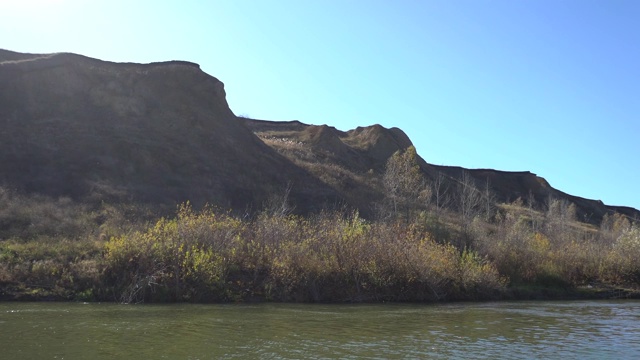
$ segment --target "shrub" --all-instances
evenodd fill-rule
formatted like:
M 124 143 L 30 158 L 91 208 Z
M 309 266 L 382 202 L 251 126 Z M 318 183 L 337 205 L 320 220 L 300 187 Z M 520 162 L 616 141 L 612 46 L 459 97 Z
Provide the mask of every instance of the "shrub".
M 614 243 L 607 259 L 607 274 L 610 279 L 615 282 L 627 282 L 640 284 L 640 227 L 636 224 L 621 232 L 622 233 Z
M 243 229 L 241 222 L 226 215 L 216 214 L 210 208 L 195 214 L 188 204 L 180 207 L 177 218 L 170 220 L 162 218 L 152 227 L 144 231 L 112 238 L 105 244 L 105 281 L 116 298 L 124 302 L 151 301 L 177 301 L 226 300 L 224 290 L 226 278 L 239 246 L 239 236 Z
M 119 301 L 239 301 L 258 298 L 282 301 L 433 301 L 455 299 L 485 298 L 500 292 L 505 287 L 505 281 L 487 260 L 474 253 L 461 254 L 454 246 L 435 243 L 429 235 L 401 222 L 390 224 L 370 224 L 356 214 L 347 215 L 326 213 L 306 219 L 294 216 L 274 216 L 264 214 L 251 221 L 244 221 L 208 210 L 196 214 L 187 206 L 180 209 L 177 218 L 170 220 L 162 219 L 146 231 L 113 238 L 105 245 L 105 282 Z

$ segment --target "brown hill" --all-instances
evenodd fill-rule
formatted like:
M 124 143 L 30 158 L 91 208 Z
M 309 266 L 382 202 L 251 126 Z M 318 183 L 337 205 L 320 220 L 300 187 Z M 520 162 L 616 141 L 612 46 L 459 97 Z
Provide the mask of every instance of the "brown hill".
M 241 210 L 261 207 L 272 193 L 281 193 L 291 183 L 291 195 L 304 212 L 338 201 L 334 191 L 265 145 L 235 117 L 227 105 L 223 83 L 201 71 L 197 64 L 175 61 L 148 64 L 110 63 L 72 54 L 32 55 L 0 50 L 0 184 L 20 192 L 72 197 L 81 200 L 100 200 L 144 202 L 174 206 L 178 202 L 189 200 L 197 204 L 209 203 Z
M 297 121 L 289 122 L 279 122 L 245 119 L 246 125 L 269 145 L 288 158 L 332 186 L 350 203 L 356 205 L 365 214 L 372 214 L 374 207 L 384 198 L 384 190 L 381 181 L 387 159 L 396 151 L 403 151 L 413 144 L 402 130 L 395 128 L 388 129 L 378 125 L 362 127 L 345 132 L 326 126 L 307 125 Z M 426 180 L 433 183 L 442 174 L 446 186 L 453 192 L 461 181 L 463 172 L 468 173 L 478 189 L 483 191 L 488 187 L 496 202 L 508 203 L 520 199 L 525 203 L 531 202 L 536 209 L 543 209 L 550 199 L 565 200 L 576 205 L 578 220 L 598 224 L 606 213 L 619 213 L 635 219 L 640 218 L 640 212 L 636 209 L 628 207 L 608 206 L 597 200 L 591 200 L 567 194 L 552 187 L 545 179 L 527 171 L 519 172 L 510 172 L 487 169 L 466 169 L 459 167 L 430 165 L 419 156 L 418 163 Z
M 284 122 L 244 119 L 247 126 L 267 144 L 299 166 L 305 169 L 333 188 L 352 206 L 357 207 L 364 216 L 373 216 L 375 207 L 384 197 L 380 176 L 384 173 L 387 160 L 396 151 L 405 149 L 413 144 L 400 128 L 387 129 L 379 125 L 358 128 L 347 132 L 340 131 L 327 125 L 317 126 L 304 124 L 298 121 Z
M 316 211 L 324 207 L 345 204 L 359 209 L 363 215 L 373 215 L 375 208 L 385 196 L 382 180 L 386 162 L 393 153 L 411 146 L 410 138 L 401 130 L 374 125 L 344 132 L 328 126 L 307 125 L 297 121 L 281 122 L 237 118 L 227 105 L 223 83 L 202 71 L 197 64 L 181 61 L 172 61 L 148 64 L 112 63 L 67 53 L 40 55 L 0 51 L 0 187 L 14 189 L 21 193 L 71 197 L 81 202 L 135 202 L 170 206 L 188 200 L 197 205 L 208 203 L 238 211 L 257 210 L 275 196 L 281 196 L 287 187 L 291 187 L 291 200 L 299 212 Z M 551 197 L 576 203 L 579 219 L 597 223 L 606 212 L 617 212 L 640 219 L 640 211 L 631 208 L 606 206 L 602 202 L 575 197 L 554 189 L 542 178 L 528 172 L 509 172 L 430 165 L 420 158 L 419 163 L 425 179 L 432 182 L 443 177 L 451 188 L 456 188 L 465 170 L 482 190 L 488 183 L 497 201 L 505 202 L 533 199 L 540 207 Z

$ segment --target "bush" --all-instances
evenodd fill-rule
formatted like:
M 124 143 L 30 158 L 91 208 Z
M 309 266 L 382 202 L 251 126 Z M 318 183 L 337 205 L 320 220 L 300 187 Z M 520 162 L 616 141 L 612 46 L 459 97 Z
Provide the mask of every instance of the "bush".
M 228 273 L 238 251 L 240 234 L 243 230 L 243 223 L 228 216 L 216 214 L 209 208 L 200 213 L 194 213 L 188 204 L 180 207 L 177 218 L 170 220 L 162 218 L 152 227 L 144 231 L 112 238 L 105 244 L 105 281 L 116 298 L 123 302 L 154 301 L 183 301 L 226 300 L 225 283 Z
M 606 272 L 611 281 L 615 282 L 640 284 L 640 227 L 636 224 L 623 231 L 613 245 L 608 257 L 607 258 L 607 267 Z
M 305 218 L 281 213 L 264 213 L 252 219 L 240 219 L 224 212 L 209 208 L 196 212 L 186 203 L 180 206 L 174 219 L 163 218 L 134 232 L 119 230 L 112 217 L 94 225 L 117 233 L 108 240 L 102 240 L 102 236 L 72 237 L 42 235 L 36 238 L 15 238 L 0 240 L 0 283 L 53 292 L 62 298 L 93 299 L 126 302 L 156 302 L 179 301 L 204 302 L 269 300 L 274 301 L 354 302 L 371 301 L 434 301 L 496 299 L 502 297 L 507 284 L 562 288 L 595 283 L 620 284 L 640 284 L 640 229 L 638 225 L 612 226 L 607 236 L 619 234 L 615 240 L 602 241 L 595 229 L 580 227 L 568 221 L 557 227 L 537 226 L 530 212 L 502 212 L 492 224 L 478 218 L 472 222 L 469 234 L 457 231 L 452 213 L 439 218 L 435 227 L 430 221 L 427 211 L 413 223 L 403 220 L 370 223 L 355 213 L 326 212 Z M 471 241 L 454 241 L 464 235 L 471 235 Z
M 429 236 L 404 223 L 390 224 L 369 224 L 357 215 L 323 214 L 307 219 L 291 216 L 263 215 L 252 221 L 244 221 L 208 210 L 196 213 L 184 205 L 174 220 L 162 219 L 146 231 L 113 238 L 106 244 L 105 261 L 106 265 L 105 280 L 120 301 L 241 301 L 255 298 L 282 301 L 414 301 L 485 298 L 502 290 L 506 283 L 489 262 L 474 253 L 461 254 L 451 245 L 436 244 Z

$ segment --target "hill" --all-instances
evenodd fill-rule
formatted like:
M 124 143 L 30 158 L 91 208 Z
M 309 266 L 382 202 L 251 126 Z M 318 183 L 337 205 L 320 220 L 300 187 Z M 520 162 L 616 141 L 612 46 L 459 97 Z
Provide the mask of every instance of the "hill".
M 66 196 L 81 202 L 89 201 L 134 202 L 168 206 L 173 210 L 176 203 L 187 201 L 200 205 L 207 203 L 243 211 L 262 207 L 272 193 L 282 193 L 288 184 L 293 184 L 290 195 L 302 211 L 315 211 L 325 204 L 339 202 L 334 191 L 265 145 L 234 116 L 226 102 L 223 82 L 201 71 L 197 64 L 181 61 L 172 61 L 148 64 L 112 63 L 66 53 L 43 55 L 21 54 L 2 50 L 0 54 L 0 156 L 0 185 L 27 194 L 42 194 L 54 197 Z
M 0 299 L 46 299 L 135 302 L 176 301 L 206 302 L 217 301 L 435 301 L 638 296 L 640 243 L 639 211 L 633 208 L 615 207 L 564 193 L 533 173 L 431 165 L 418 155 L 403 130 L 375 125 L 344 131 L 325 125 L 310 125 L 297 121 L 265 121 L 234 116 L 227 103 L 223 83 L 202 71 L 196 63 L 174 61 L 146 64 L 112 63 L 67 53 L 39 55 L 0 51 Z
M 254 211 L 289 191 L 289 200 L 298 213 L 314 212 L 326 207 L 345 206 L 358 208 L 364 216 L 374 216 L 375 208 L 386 196 L 381 178 L 390 155 L 412 146 L 410 139 L 402 130 L 374 125 L 343 132 L 329 126 L 308 125 L 297 121 L 281 122 L 237 118 L 227 105 L 223 83 L 202 71 L 197 64 L 183 61 L 171 61 L 147 64 L 113 63 L 67 53 L 36 55 L 0 50 L 0 186 L 25 194 L 40 194 L 52 197 L 70 197 L 79 202 L 143 203 L 173 209 L 178 202 L 190 201 L 197 206 L 207 203 L 239 212 Z M 607 206 L 601 202 L 569 195 L 553 188 L 542 178 L 528 172 L 507 172 L 431 165 L 419 157 L 419 165 L 425 179 L 432 183 L 442 176 L 452 189 L 459 183 L 463 172 L 470 174 L 479 189 L 487 187 L 497 202 L 511 202 L 517 199 L 532 200 L 540 207 L 550 198 L 564 199 L 576 205 L 580 220 L 597 223 L 605 213 L 618 212 L 633 218 L 640 217 L 637 209 Z
M 412 145 L 408 136 L 398 128 L 387 129 L 379 125 L 358 128 L 344 132 L 325 125 L 309 125 L 296 121 L 282 122 L 248 119 L 244 119 L 247 126 L 268 145 L 295 163 L 329 184 L 351 203 L 356 205 L 366 214 L 370 215 L 376 204 L 382 201 L 385 195 L 381 180 L 387 160 L 395 151 L 404 151 Z M 551 199 L 563 200 L 576 205 L 578 219 L 585 222 L 599 224 L 605 214 L 619 213 L 635 219 L 640 218 L 640 212 L 634 208 L 618 206 L 608 206 L 600 201 L 587 199 L 565 193 L 552 187 L 545 179 L 527 171 L 517 172 L 510 172 L 488 169 L 465 169 L 460 167 L 431 165 L 418 156 L 418 163 L 425 179 L 432 184 L 438 182 L 440 177 L 443 186 L 452 191 L 459 185 L 465 171 L 468 174 L 477 188 L 481 191 L 489 190 L 495 203 L 508 203 L 518 200 L 529 203 L 538 210 L 542 210 Z

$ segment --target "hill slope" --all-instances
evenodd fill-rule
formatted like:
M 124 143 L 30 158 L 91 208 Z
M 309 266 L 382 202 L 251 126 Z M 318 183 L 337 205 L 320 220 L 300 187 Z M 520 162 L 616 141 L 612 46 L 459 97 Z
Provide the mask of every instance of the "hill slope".
M 177 203 L 189 200 L 197 205 L 208 203 L 241 212 L 259 209 L 273 197 L 281 197 L 287 186 L 291 187 L 290 198 L 298 212 L 316 211 L 327 206 L 348 205 L 359 209 L 363 215 L 373 215 L 375 207 L 385 197 L 382 179 L 387 159 L 395 152 L 412 146 L 410 139 L 402 130 L 375 125 L 344 132 L 328 126 L 307 125 L 300 122 L 277 122 L 237 118 L 227 105 L 223 83 L 202 71 L 197 64 L 181 61 L 172 61 L 148 64 L 112 63 L 68 53 L 37 55 L 0 50 L 0 186 L 28 194 L 42 194 L 54 197 L 67 196 L 82 202 L 137 202 L 172 207 Z M 461 168 L 431 165 L 420 158 L 419 162 L 424 178 L 433 182 L 442 175 L 454 187 L 465 170 L 480 188 L 488 183 L 497 200 L 504 202 L 531 198 L 542 205 L 550 196 L 576 203 L 579 219 L 596 223 L 608 212 L 617 212 L 640 219 L 640 211 L 631 208 L 607 206 L 598 201 L 579 198 L 554 189 L 542 178 L 528 172 L 504 172 L 493 170 L 466 170 Z
M 227 105 L 223 83 L 201 71 L 197 64 L 179 61 L 146 64 L 110 63 L 72 54 L 34 55 L 0 51 L 0 184 L 27 193 L 40 193 L 53 196 L 69 196 L 81 200 L 106 200 L 145 202 L 170 205 L 187 200 L 200 204 L 205 202 L 241 210 L 260 207 L 272 192 L 281 193 L 288 183 L 293 184 L 291 195 L 304 210 L 310 210 L 327 202 L 337 202 L 335 192 L 266 146 L 235 117 Z
M 402 130 L 395 128 L 387 129 L 379 125 L 359 128 L 345 132 L 326 126 L 307 125 L 297 121 L 287 122 L 279 122 L 245 119 L 246 125 L 269 145 L 294 162 L 333 186 L 344 197 L 367 214 L 383 199 L 384 191 L 381 181 L 387 159 L 396 151 L 403 151 L 413 144 Z M 445 185 L 452 189 L 459 183 L 463 172 L 468 173 L 479 189 L 483 190 L 488 185 L 496 202 L 511 202 L 520 199 L 526 202 L 531 201 L 536 208 L 543 209 L 550 198 L 567 201 L 576 205 L 578 220 L 598 224 L 606 213 L 619 213 L 635 219 L 640 218 L 640 212 L 634 208 L 618 206 L 607 206 L 600 201 L 587 199 L 567 194 L 552 187 L 545 179 L 527 171 L 517 172 L 509 172 L 487 169 L 465 169 L 460 167 L 431 165 L 418 156 L 418 161 L 424 177 L 433 184 L 440 175 L 444 178 Z

